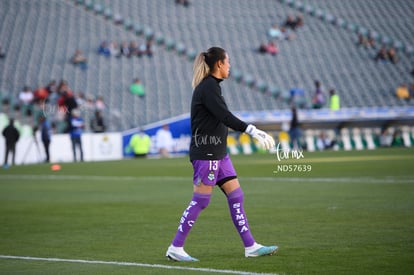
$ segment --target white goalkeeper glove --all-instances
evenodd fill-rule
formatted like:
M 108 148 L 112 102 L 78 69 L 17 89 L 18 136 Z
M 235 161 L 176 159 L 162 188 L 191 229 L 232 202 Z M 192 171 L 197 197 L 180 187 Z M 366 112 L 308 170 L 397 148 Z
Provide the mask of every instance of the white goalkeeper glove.
M 275 147 L 275 142 L 273 138 L 274 137 L 272 137 L 263 131 L 256 128 L 254 125 L 250 124 L 249 124 L 245 131 L 248 134 L 254 138 L 259 142 L 262 147 L 268 150 Z

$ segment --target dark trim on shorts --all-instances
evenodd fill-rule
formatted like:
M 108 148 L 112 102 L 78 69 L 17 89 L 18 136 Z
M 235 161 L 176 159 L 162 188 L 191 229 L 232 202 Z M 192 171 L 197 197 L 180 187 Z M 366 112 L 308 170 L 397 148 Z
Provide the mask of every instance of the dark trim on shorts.
M 216 185 L 220 187 L 221 189 L 221 186 L 225 184 L 227 182 L 233 179 L 237 178 L 237 176 L 230 176 L 225 178 L 224 178 L 217 182 L 216 181 Z

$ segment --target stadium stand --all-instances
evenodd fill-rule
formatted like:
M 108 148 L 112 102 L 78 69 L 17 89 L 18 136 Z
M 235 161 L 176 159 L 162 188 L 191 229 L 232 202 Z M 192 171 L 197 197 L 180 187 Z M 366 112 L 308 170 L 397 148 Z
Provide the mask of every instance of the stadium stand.
M 191 95 L 192 60 L 197 53 L 213 45 L 218 45 L 228 50 L 231 58 L 233 76 L 230 81 L 223 82 L 223 88 L 229 107 L 234 110 L 253 111 L 281 109 L 288 109 L 290 102 L 289 92 L 293 87 L 305 90 L 305 105 L 311 101 L 314 80 L 318 78 L 326 89 L 334 87 L 340 95 L 342 107 L 353 107 L 412 106 L 413 101 L 399 100 L 394 93 L 395 87 L 402 83 L 414 82 L 410 73 L 413 68 L 413 21 L 414 3 L 402 0 L 390 1 L 342 1 L 338 0 L 308 1 L 283 0 L 277 1 L 259 0 L 195 1 L 188 7 L 177 5 L 173 1 L 133 0 L 2 0 L 0 6 L 0 43 L 7 52 L 7 58 L 0 60 L 0 88 L 3 97 L 15 98 L 24 85 L 34 87 L 41 83 L 47 84 L 51 79 L 66 79 L 76 93 L 81 91 L 96 97 L 102 94 L 107 105 L 105 114 L 110 130 L 122 130 L 157 121 L 188 112 Z M 295 31 L 296 40 L 279 42 L 280 53 L 276 56 L 256 54 L 256 46 L 267 39 L 266 30 L 274 23 L 282 24 L 287 16 L 304 14 L 304 26 Z M 97 54 L 97 48 L 103 40 L 118 41 L 136 41 L 141 44 L 148 37 L 155 37 L 153 57 L 129 58 L 106 58 Z M 363 49 L 356 46 L 357 33 L 374 33 L 378 42 L 396 46 L 401 60 L 396 64 L 373 62 L 376 49 Z M 80 70 L 67 62 L 76 49 L 82 49 L 88 60 L 88 70 Z M 145 85 L 146 97 L 142 99 L 128 93 L 129 83 L 138 76 Z M 85 112 L 86 120 L 92 112 Z

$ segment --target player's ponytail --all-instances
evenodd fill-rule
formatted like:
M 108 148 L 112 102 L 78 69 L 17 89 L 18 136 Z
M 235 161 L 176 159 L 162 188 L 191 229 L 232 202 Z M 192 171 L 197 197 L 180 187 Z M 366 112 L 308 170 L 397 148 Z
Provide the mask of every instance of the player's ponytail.
M 226 53 L 224 49 L 217 47 L 211 47 L 207 52 L 203 52 L 199 54 L 196 58 L 194 62 L 193 69 L 193 76 L 192 85 L 193 89 L 198 86 L 200 82 L 214 70 L 215 65 L 219 59 L 223 61 L 226 57 Z
M 202 52 L 196 58 L 194 62 L 193 69 L 193 76 L 192 85 L 193 89 L 210 73 L 210 69 L 206 62 L 205 61 L 205 57 L 206 53 Z

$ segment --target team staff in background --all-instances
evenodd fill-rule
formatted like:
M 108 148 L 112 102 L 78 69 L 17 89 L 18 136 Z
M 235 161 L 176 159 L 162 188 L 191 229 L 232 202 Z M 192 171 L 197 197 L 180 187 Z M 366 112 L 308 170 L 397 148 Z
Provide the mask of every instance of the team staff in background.
M 76 149 L 79 148 L 80 157 L 80 161 L 84 162 L 83 161 L 83 148 L 81 138 L 83 133 L 84 127 L 84 122 L 80 115 L 81 115 L 80 111 L 78 109 L 74 109 L 72 112 L 72 116 L 70 120 L 70 135 L 72 144 L 72 148 L 74 160 L 76 163 L 77 159 L 77 156 Z
M 140 129 L 138 133 L 134 134 L 131 138 L 129 144 L 130 150 L 131 148 L 136 158 L 143 158 L 147 156 L 150 150 L 151 142 L 150 138 L 144 131 Z
M 208 206 L 214 186 L 218 186 L 226 195 L 231 216 L 234 224 L 243 242 L 245 249 L 245 257 L 254 257 L 274 254 L 277 250 L 278 246 L 264 246 L 256 243 L 249 226 L 244 207 L 244 195 L 239 183 L 236 172 L 227 151 L 227 144 L 228 126 L 234 130 L 248 133 L 267 149 L 273 148 L 275 144 L 273 138 L 253 125 L 248 125 L 233 115 L 228 109 L 221 92 L 220 82 L 229 76 L 230 65 L 228 55 L 224 49 L 217 47 L 211 47 L 207 52 L 203 52 L 198 55 L 194 63 L 194 73 L 192 83 L 194 90 L 191 105 L 191 125 L 192 137 L 190 145 L 190 160 L 193 166 L 193 197 L 182 215 L 176 234 L 166 253 L 169 259 L 177 261 L 199 261 L 185 252 L 184 245 L 187 236 L 197 219 L 201 211 Z
M 42 143 L 43 143 L 46 156 L 45 162 L 48 163 L 50 162 L 50 151 L 49 149 L 51 140 L 52 130 L 51 126 L 49 122 L 46 117 L 42 115 L 40 118 L 40 122 L 41 138 Z

